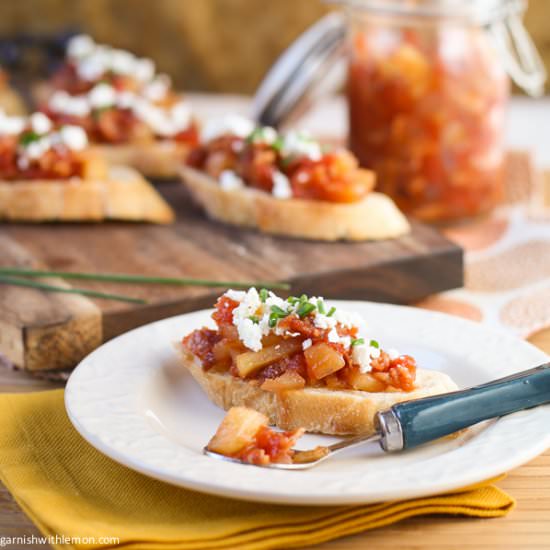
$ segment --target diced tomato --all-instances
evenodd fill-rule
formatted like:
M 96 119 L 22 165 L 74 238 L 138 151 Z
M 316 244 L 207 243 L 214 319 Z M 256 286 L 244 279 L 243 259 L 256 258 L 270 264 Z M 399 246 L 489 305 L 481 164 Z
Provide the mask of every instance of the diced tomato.
M 223 295 L 217 300 L 214 313 L 212 314 L 212 318 L 219 326 L 224 325 L 232 325 L 233 321 L 233 311 L 239 304 L 238 302 L 232 299 L 225 295 Z
M 293 165 L 290 178 L 294 196 L 298 198 L 323 200 L 327 201 L 348 203 L 360 200 L 371 191 L 374 185 L 374 180 L 371 172 L 358 169 L 356 159 L 350 153 L 344 152 L 326 154 L 318 161 L 303 159 Z

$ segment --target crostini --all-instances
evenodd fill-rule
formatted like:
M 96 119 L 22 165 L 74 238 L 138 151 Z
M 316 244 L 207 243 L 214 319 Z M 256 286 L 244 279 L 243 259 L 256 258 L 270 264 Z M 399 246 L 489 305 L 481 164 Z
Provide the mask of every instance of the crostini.
M 97 44 L 88 35 L 79 35 L 69 41 L 66 54 L 66 61 L 54 75 L 49 83 L 38 91 L 40 109 L 57 122 L 81 126 L 87 133 L 89 139 L 112 164 L 122 164 L 132 166 L 146 176 L 156 178 L 172 178 L 177 176 L 180 164 L 190 147 L 197 145 L 198 132 L 188 103 L 172 89 L 170 78 L 164 74 L 155 74 L 155 65 L 149 58 L 138 58 L 129 52 Z
M 174 217 L 173 211 L 149 183 L 134 169 L 124 166 L 108 166 L 103 158 L 89 149 L 86 133 L 80 126 L 65 125 L 58 127 L 43 113 L 35 113 L 29 117 L 11 117 L 0 111 L 0 219 L 18 221 L 40 222 L 53 221 L 98 221 L 109 219 L 170 223 Z
M 216 324 L 216 329 L 202 327 L 185 336 L 179 346 L 184 365 L 214 403 L 226 410 L 234 406 L 250 407 L 267 416 L 271 423 L 285 430 L 294 430 L 302 427 L 311 432 L 340 435 L 371 433 L 374 429 L 374 414 L 399 402 L 457 390 L 456 385 L 446 374 L 418 368 L 414 358 L 390 349 L 384 350 L 378 341 L 360 334 L 361 318 L 326 305 L 322 298 L 292 297 L 285 300 L 264 289 L 259 292 L 252 288 L 247 291 L 228 291 L 218 299 L 212 318 Z
M 283 136 L 270 127 L 255 128 L 251 121 L 235 115 L 229 115 L 222 119 L 208 121 L 201 132 L 201 144 L 190 152 L 181 171 L 183 181 L 198 204 L 215 220 L 246 227 L 252 227 L 268 233 L 318 240 L 361 240 L 394 238 L 405 234 L 410 230 L 408 222 L 389 197 L 372 191 L 375 185 L 375 173 L 358 167 L 357 159 L 347 150 L 325 148 L 310 136 L 302 132 L 292 131 Z

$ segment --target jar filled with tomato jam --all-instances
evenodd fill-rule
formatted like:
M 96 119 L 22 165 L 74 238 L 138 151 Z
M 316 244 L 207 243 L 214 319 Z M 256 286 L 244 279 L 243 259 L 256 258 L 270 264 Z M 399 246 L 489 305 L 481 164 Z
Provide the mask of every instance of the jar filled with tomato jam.
M 535 95 L 542 92 L 544 77 L 536 63 L 536 53 L 521 21 L 523 2 L 499 0 L 452 1 L 436 0 L 358 0 L 346 2 L 348 14 L 348 66 L 347 91 L 349 114 L 349 146 L 363 165 L 376 171 L 379 190 L 389 194 L 405 212 L 425 221 L 439 221 L 473 217 L 488 211 L 498 203 L 502 194 L 504 171 L 504 122 L 509 93 L 509 74 L 529 92 Z M 515 41 L 516 49 L 508 46 Z

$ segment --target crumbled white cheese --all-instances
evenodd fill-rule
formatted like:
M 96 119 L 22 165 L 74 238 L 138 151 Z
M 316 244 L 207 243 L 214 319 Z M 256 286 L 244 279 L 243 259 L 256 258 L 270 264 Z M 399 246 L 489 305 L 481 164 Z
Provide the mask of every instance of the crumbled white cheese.
M 280 171 L 276 170 L 273 174 L 273 183 L 272 194 L 275 198 L 280 199 L 287 199 L 292 197 L 292 189 L 288 177 Z
M 370 363 L 371 359 L 370 348 L 367 344 L 359 344 L 352 347 L 352 360 L 354 364 L 358 365 L 361 373 L 366 373 L 372 370 Z
M 233 311 L 233 324 L 237 327 L 239 338 L 247 348 L 256 351 L 261 350 L 263 337 L 271 333 L 287 337 L 295 337 L 301 334 L 289 331 L 278 322 L 284 317 L 283 313 L 271 327 L 270 318 L 272 314 L 281 311 L 294 316 L 304 301 L 297 300 L 293 304 L 270 291 L 261 296 L 254 287 L 245 292 L 241 291 L 229 290 L 224 295 L 240 303 Z M 327 331 L 327 340 L 331 343 L 340 344 L 347 350 L 352 348 L 357 357 L 366 365 L 363 369 L 370 368 L 370 359 L 378 356 L 380 352 L 377 348 L 362 344 L 352 345 L 352 339 L 349 335 L 341 336 L 338 332 L 337 325 L 341 326 L 336 314 L 338 309 L 330 317 L 314 309 L 310 314 L 316 327 Z M 318 303 L 325 301 L 320 297 L 310 297 L 307 301 L 317 307 Z M 346 321 L 350 328 L 352 316 L 341 312 L 338 316 Z M 308 349 L 312 344 L 312 338 L 306 338 L 302 344 L 302 349 Z
M 0 109 L 0 135 L 16 135 L 22 132 L 25 127 L 26 122 L 24 117 L 14 116 L 10 116 Z
M 284 137 L 282 148 L 282 152 L 283 156 L 303 156 L 313 160 L 320 160 L 322 156 L 322 152 L 320 144 L 311 137 L 308 133 L 300 131 L 289 131 Z
M 127 91 L 119 91 L 116 96 L 116 106 L 121 109 L 131 109 L 135 106 L 136 100 L 136 96 L 133 92 Z
M 86 56 L 92 53 L 96 46 L 94 41 L 89 35 L 81 34 L 75 36 L 69 40 L 67 47 L 67 53 L 68 57 L 78 59 Z
M 114 49 L 111 53 L 110 62 L 110 67 L 113 72 L 120 74 L 131 74 L 135 69 L 135 62 L 136 60 L 134 55 L 127 51 L 118 49 Z
M 391 348 L 387 350 L 387 353 L 390 359 L 390 360 L 394 360 L 398 358 L 400 355 L 399 351 L 395 349 Z
M 135 66 L 132 74 L 139 80 L 143 82 L 149 81 L 154 77 L 155 71 L 155 64 L 151 59 L 147 58 L 142 58 L 136 60 Z
M 117 95 L 115 89 L 111 85 L 104 83 L 100 83 L 92 88 L 88 95 L 89 104 L 94 109 L 101 109 L 115 105 L 117 100 Z
M 171 108 L 170 115 L 172 117 L 174 129 L 174 134 L 186 128 L 190 125 L 192 116 L 190 107 L 188 103 L 182 100 L 173 105 Z
M 77 96 L 72 96 L 64 91 L 57 91 L 52 94 L 48 105 L 52 112 L 65 114 L 78 117 L 85 117 L 89 115 L 91 111 L 91 107 L 87 97 L 83 95 Z
M 155 66 L 153 60 L 146 58 L 139 58 L 128 51 L 98 44 L 88 35 L 77 35 L 70 40 L 67 47 L 67 56 L 75 65 L 77 73 L 83 80 L 92 81 L 99 79 L 107 72 L 130 76 L 142 82 L 148 82 L 153 79 L 155 72 Z
M 336 326 L 337 322 L 334 316 L 329 316 L 321 313 L 317 313 L 314 318 L 314 323 L 315 327 L 325 330 L 330 329 Z
M 244 291 L 236 291 L 238 290 L 229 289 L 224 295 L 231 299 L 238 302 L 242 302 L 246 296 L 246 292 Z
M 234 171 L 230 170 L 223 170 L 219 177 L 219 183 L 221 188 L 227 191 L 238 189 L 244 187 L 244 181 Z
M 50 149 L 52 144 L 51 140 L 49 136 L 45 136 L 32 142 L 21 148 L 24 152 L 21 156 L 26 156 L 28 159 L 33 160 L 39 159 L 46 152 Z
M 92 82 L 102 77 L 106 70 L 106 65 L 101 54 L 91 54 L 91 55 L 82 59 L 77 66 L 77 74 L 84 80 Z
M 92 88 L 89 93 L 77 96 L 71 96 L 62 91 L 54 93 L 48 105 L 53 112 L 81 117 L 89 115 L 92 110 L 106 108 L 115 106 L 122 109 L 130 109 L 134 115 L 148 126 L 156 135 L 166 137 L 173 136 L 189 127 L 192 117 L 189 105 L 183 101 L 178 101 L 169 108 L 158 106 L 147 99 L 129 91 L 118 91 L 107 83 L 100 83 Z
M 61 128 L 59 132 L 62 143 L 66 145 L 69 148 L 76 151 L 85 149 L 88 145 L 88 141 L 86 133 L 81 127 L 73 125 L 66 125 Z
M 165 98 L 171 86 L 171 81 L 169 76 L 163 74 L 155 77 L 152 81 L 145 85 L 142 92 L 145 97 L 151 101 L 156 102 L 160 101 Z
M 380 353 L 381 353 L 379 348 L 372 346 L 371 345 L 369 349 L 370 357 L 374 359 L 378 359 L 380 357 Z
M 267 334 L 270 328 L 261 323 L 256 323 L 250 318 L 262 318 L 262 308 L 263 304 L 256 289 L 253 287 L 248 291 L 243 299 L 240 303 L 233 311 L 233 323 L 237 328 L 240 339 L 246 347 L 254 351 L 259 351 L 262 347 L 262 339 L 263 333 Z
M 49 132 L 52 128 L 52 123 L 50 119 L 44 114 L 40 112 L 35 112 L 30 117 L 30 122 L 31 128 L 35 133 L 40 134 L 45 134 Z
M 247 137 L 257 143 L 263 143 L 271 145 L 277 141 L 278 137 L 278 132 L 273 128 L 269 126 L 262 126 L 264 127 L 259 127 L 253 130 L 251 134 Z
M 254 322 L 249 318 L 244 318 L 238 322 L 237 326 L 239 337 L 245 346 L 253 351 L 258 351 L 262 349 L 262 330 L 259 324 Z
M 233 114 L 229 114 L 221 118 L 211 119 L 206 122 L 201 131 L 201 141 L 207 142 L 227 134 L 229 134 L 244 138 L 248 137 L 254 129 L 254 123 L 250 120 L 242 116 Z

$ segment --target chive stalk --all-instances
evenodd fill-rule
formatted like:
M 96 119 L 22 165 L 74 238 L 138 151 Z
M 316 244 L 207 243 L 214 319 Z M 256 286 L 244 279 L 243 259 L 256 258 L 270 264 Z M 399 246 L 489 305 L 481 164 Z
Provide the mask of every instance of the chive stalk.
M 147 302 L 142 299 L 117 294 L 107 293 L 86 289 L 72 288 L 66 288 L 35 281 L 22 278 L 0 275 L 0 284 L 4 284 L 18 286 L 33 288 L 47 291 L 71 294 L 77 294 L 90 297 L 140 304 L 146 304 Z
M 59 277 L 67 279 L 73 279 L 121 283 L 154 284 L 184 286 L 227 287 L 247 289 L 253 286 L 285 290 L 290 288 L 289 283 L 275 282 L 249 282 L 227 281 L 219 281 L 206 279 L 163 277 L 156 277 L 128 274 L 114 274 L 71 272 L 51 270 L 41 270 L 28 268 L 12 267 L 2 267 L 0 270 L 0 276 L 52 277 Z

